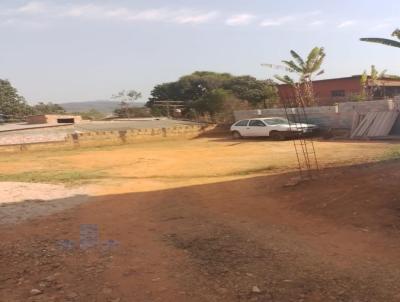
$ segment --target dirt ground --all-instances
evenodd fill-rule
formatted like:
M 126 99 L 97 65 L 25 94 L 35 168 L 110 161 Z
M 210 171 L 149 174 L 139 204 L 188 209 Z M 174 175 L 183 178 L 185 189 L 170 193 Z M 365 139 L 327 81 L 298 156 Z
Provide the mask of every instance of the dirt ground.
M 289 180 L 296 176 L 288 142 L 235 142 L 202 140 L 184 144 L 179 142 L 167 143 L 163 150 L 158 143 L 143 146 L 88 150 L 78 153 L 27 154 L 14 162 L 15 172 L 49 169 L 49 164 L 56 169 L 95 169 L 108 166 L 111 170 L 107 177 L 87 186 L 89 201 L 73 208 L 15 225 L 0 225 L 0 301 L 115 301 L 324 301 L 400 301 L 400 240 L 400 193 L 398 187 L 400 176 L 400 162 L 395 160 L 371 163 L 395 153 L 396 144 L 320 142 L 317 149 L 325 166 L 352 165 L 345 167 L 332 167 L 323 169 L 316 180 L 286 187 Z M 0 167 L 6 170 L 10 163 L 0 160 Z M 273 147 L 282 153 L 271 154 Z M 196 153 L 186 154 L 197 146 Z M 272 164 L 277 168 L 265 169 Z
M 34 183 L 6 182 L 0 182 L 0 190 L 1 194 L 0 205 L 0 224 L 7 224 L 16 223 L 36 217 L 49 215 L 78 205 L 88 200 L 87 193 L 83 187 L 79 188 L 67 188 L 61 185 L 42 184 Z

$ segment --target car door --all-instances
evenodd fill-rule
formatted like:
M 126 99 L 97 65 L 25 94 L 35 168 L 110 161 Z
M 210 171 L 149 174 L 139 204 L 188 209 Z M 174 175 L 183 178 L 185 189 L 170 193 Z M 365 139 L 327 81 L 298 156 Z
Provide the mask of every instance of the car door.
M 265 123 L 263 121 L 259 120 L 250 120 L 249 125 L 248 123 L 247 131 L 248 135 L 246 136 L 251 136 L 255 137 L 260 136 L 267 136 L 268 134 L 267 128 Z
M 242 120 L 234 124 L 232 131 L 237 131 L 239 132 L 241 136 L 247 136 L 248 128 L 248 126 L 249 120 Z

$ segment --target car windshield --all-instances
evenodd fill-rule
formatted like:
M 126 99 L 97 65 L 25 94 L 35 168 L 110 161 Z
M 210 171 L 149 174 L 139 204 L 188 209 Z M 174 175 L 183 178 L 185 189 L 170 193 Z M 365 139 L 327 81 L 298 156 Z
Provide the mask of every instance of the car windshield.
M 267 118 L 269 119 L 264 119 L 264 123 L 265 122 L 269 125 L 287 124 L 289 124 L 288 120 L 284 118 Z

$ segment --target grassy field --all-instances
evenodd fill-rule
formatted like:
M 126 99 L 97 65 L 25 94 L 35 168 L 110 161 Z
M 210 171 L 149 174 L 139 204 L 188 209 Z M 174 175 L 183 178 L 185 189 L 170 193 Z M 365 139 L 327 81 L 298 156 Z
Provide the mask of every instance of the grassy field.
M 260 140 L 235 140 L 213 139 L 177 140 L 150 142 L 121 146 L 92 148 L 63 151 L 29 152 L 10 155 L 4 155 L 0 157 L 0 181 L 11 181 L 57 183 L 63 183 L 68 185 L 99 184 L 103 187 L 117 187 L 121 190 L 150 190 L 160 188 L 182 186 L 245 177 L 252 175 L 294 170 L 298 167 L 292 141 L 279 142 Z M 400 158 L 400 144 L 381 142 L 348 142 L 322 141 L 315 143 L 318 159 L 322 167 L 327 167 L 380 161 Z

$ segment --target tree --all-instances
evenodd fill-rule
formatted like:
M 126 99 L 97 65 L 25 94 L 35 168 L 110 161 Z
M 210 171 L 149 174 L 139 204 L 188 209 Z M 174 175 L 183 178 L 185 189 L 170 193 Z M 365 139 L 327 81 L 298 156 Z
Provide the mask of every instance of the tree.
M 213 90 L 208 92 L 203 96 L 192 104 L 192 106 L 197 112 L 201 114 L 208 113 L 213 117 L 217 112 L 221 111 L 223 104 L 226 100 L 228 98 L 229 92 L 223 89 L 219 88 Z
M 248 101 L 255 107 L 261 107 L 258 105 L 263 105 L 264 108 L 267 108 L 267 104 L 272 105 L 277 99 L 277 90 L 274 84 L 270 81 L 260 81 L 253 77 L 249 76 L 238 76 L 240 77 L 235 77 L 227 81 L 224 86 L 224 89 L 231 91 L 237 98 Z
M 357 100 L 362 101 L 366 99 L 367 95 L 368 77 L 367 72 L 365 69 L 361 76 L 360 80 L 361 92 L 359 96 L 359 98 L 356 98 Z
M 141 93 L 134 90 L 130 90 L 126 91 L 127 90 L 123 90 L 121 91 L 115 95 L 114 95 L 111 97 L 118 100 L 121 102 L 132 102 L 142 97 L 142 95 Z
M 371 79 L 369 87 L 369 91 L 370 99 L 372 99 L 377 93 L 381 88 L 379 84 L 378 80 L 383 79 L 386 75 L 387 70 L 386 69 L 380 72 L 375 68 L 375 65 L 371 65 L 370 78 Z M 383 93 L 384 95 L 384 90 Z
M 318 76 L 324 73 L 324 70 L 321 70 L 321 66 L 323 62 L 326 55 L 323 47 L 314 47 L 310 52 L 305 60 L 296 52 L 292 49 L 290 52 L 293 59 L 289 61 L 285 60 L 281 62 L 287 67 L 290 72 L 295 73 L 300 77 L 298 82 L 303 83 L 301 82 L 311 81 L 314 75 Z M 287 75 L 283 77 L 278 76 L 274 76 L 279 80 L 285 83 L 290 84 L 297 82 Z
M 204 116 L 210 115 L 212 121 L 222 123 L 230 122 L 234 121 L 233 111 L 239 109 L 248 109 L 247 102 L 240 100 L 230 91 L 221 88 L 217 88 L 209 92 L 199 99 L 191 104 L 191 108 L 195 109 L 195 113 Z
M 298 74 L 298 80 L 293 79 L 287 75 L 283 76 L 275 76 L 275 78 L 282 82 L 293 86 L 295 94 L 295 100 L 298 105 L 308 106 L 312 106 L 316 104 L 312 83 L 313 77 L 323 74 L 325 72 L 320 68 L 326 55 L 323 47 L 314 47 L 310 52 L 305 60 L 297 53 L 292 50 L 290 52 L 293 59 L 289 61 L 285 60 L 283 62 L 289 72 Z
M 183 100 L 180 84 L 179 82 L 169 82 L 171 83 L 166 83 L 160 84 L 155 86 L 151 92 L 151 97 L 150 95 L 149 102 L 145 106 L 152 107 L 155 102 L 158 101 L 164 101 L 168 100 L 173 101 L 178 101 Z
M 54 104 L 50 102 L 46 103 L 42 102 L 37 103 L 39 104 L 33 106 L 32 108 L 35 114 L 63 114 L 66 112 L 64 108 L 58 104 Z
M 241 101 L 247 104 L 247 100 L 255 108 L 271 106 L 277 101 L 277 91 L 275 85 L 270 81 L 262 81 L 250 76 L 234 76 L 228 73 L 219 73 L 207 71 L 197 71 L 189 75 L 183 76 L 176 82 L 165 83 L 155 86 L 151 93 L 150 101 L 145 105 L 153 109 L 158 101 L 179 101 L 184 102 L 188 115 L 195 105 L 204 104 L 206 96 L 208 99 L 217 90 L 221 89 L 235 97 L 236 102 Z
M 233 76 L 227 73 L 218 73 L 207 71 L 197 71 L 189 75 L 183 76 L 177 81 L 175 82 L 166 83 L 155 86 L 151 93 L 147 106 L 151 107 L 156 101 L 182 101 L 188 103 L 198 100 L 211 91 L 215 89 L 222 88 L 227 81 L 233 78 Z
M 387 70 L 384 70 L 380 72 L 376 69 L 375 65 L 371 65 L 370 72 L 369 76 L 367 72 L 365 69 L 360 79 L 361 92 L 358 98 L 357 96 L 357 99 L 361 101 L 368 99 L 368 100 L 372 100 L 375 95 L 380 91 L 381 87 L 379 84 L 378 80 L 382 79 L 382 78 L 386 77 L 386 74 Z M 383 93 L 384 95 L 384 90 Z
M 142 94 L 141 93 L 134 90 L 130 90 L 126 91 L 127 90 L 123 90 L 118 93 L 117 94 L 112 96 L 113 99 L 117 99 L 120 103 L 120 107 L 121 111 L 119 112 L 124 112 L 124 117 L 129 117 L 128 111 L 129 111 L 130 104 L 129 103 L 137 100 L 141 98 Z
M 361 38 L 360 40 L 364 42 L 368 42 L 381 44 L 394 47 L 400 48 L 400 42 L 396 40 L 389 39 L 383 38 Z M 395 37 L 400 40 L 400 29 L 395 29 L 397 30 L 393 31 L 392 36 Z
M 152 117 L 151 112 L 149 108 L 143 107 L 133 108 L 135 107 L 130 107 L 126 109 L 122 109 L 118 108 L 114 110 L 114 114 L 122 118 L 129 118 L 148 117 Z
M 263 108 L 271 108 L 275 106 L 278 102 L 279 100 L 279 96 L 278 92 L 277 83 L 271 79 L 267 79 L 265 82 L 266 86 L 265 89 L 266 89 L 265 93 L 267 97 L 263 100 Z
M 214 89 L 223 88 L 225 83 L 233 78 L 233 76 L 227 73 L 219 73 L 207 71 L 197 71 L 193 73 L 193 74 L 181 77 L 178 82 L 178 86 L 180 93 L 181 101 L 194 100 L 200 99 Z
M 8 80 L 0 80 L 0 113 L 4 115 L 13 117 L 17 118 L 21 118 L 28 114 L 32 114 L 32 110 L 23 97 L 19 95 L 17 91 L 11 84 Z

